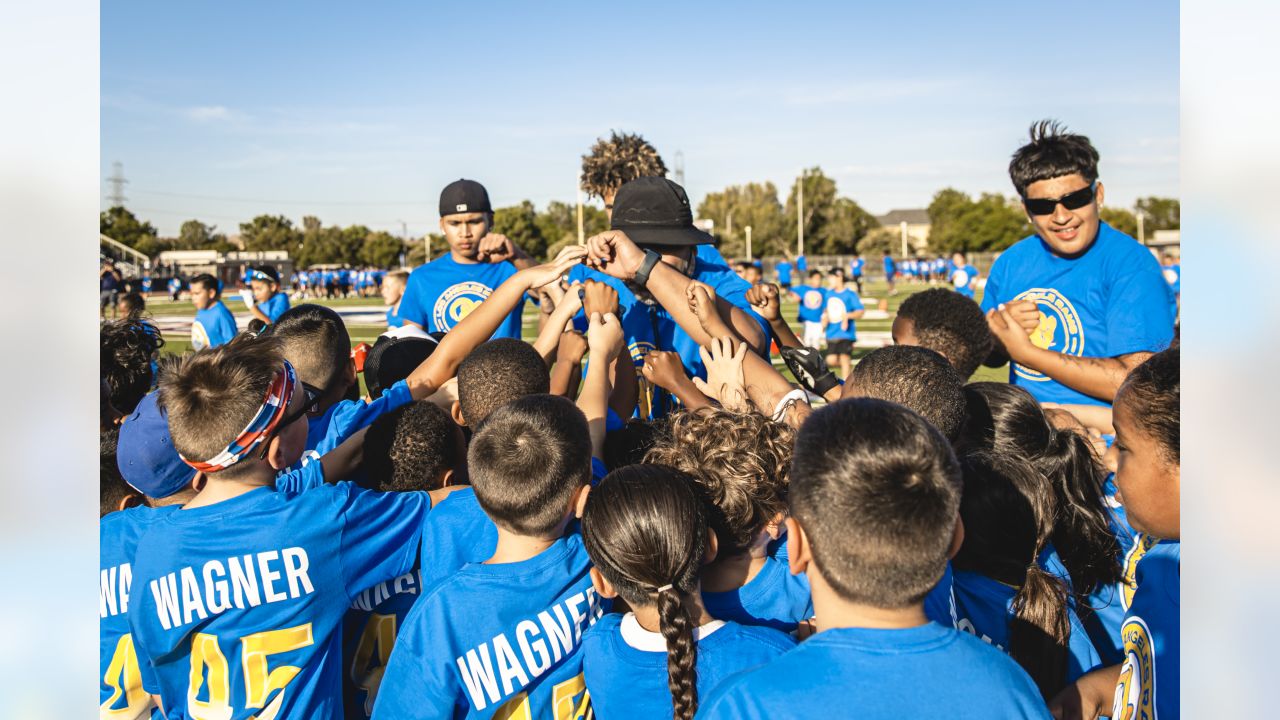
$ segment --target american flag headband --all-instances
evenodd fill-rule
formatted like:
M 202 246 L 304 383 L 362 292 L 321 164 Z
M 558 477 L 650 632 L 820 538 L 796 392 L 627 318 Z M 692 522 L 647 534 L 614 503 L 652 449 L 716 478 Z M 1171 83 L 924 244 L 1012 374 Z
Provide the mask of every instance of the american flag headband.
M 196 470 L 209 474 L 222 470 L 238 462 L 260 446 L 262 442 L 270 437 L 285 413 L 295 388 L 297 380 L 295 370 L 287 360 L 269 386 L 262 405 L 250 422 L 226 448 L 212 458 L 203 462 L 191 460 L 180 454 L 181 459 Z

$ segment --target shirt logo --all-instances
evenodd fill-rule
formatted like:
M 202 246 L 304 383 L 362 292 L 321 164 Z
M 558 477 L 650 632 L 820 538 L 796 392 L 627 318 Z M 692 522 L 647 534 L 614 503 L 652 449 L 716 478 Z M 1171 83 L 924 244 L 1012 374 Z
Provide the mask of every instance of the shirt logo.
M 1014 300 L 1028 300 L 1036 303 L 1040 312 L 1038 326 L 1031 334 L 1032 343 L 1038 347 L 1069 355 L 1083 356 L 1085 344 L 1085 334 L 1079 315 L 1071 302 L 1058 291 L 1051 288 L 1032 288 L 1017 295 Z M 1048 376 L 1015 363 L 1015 372 L 1020 379 L 1041 382 L 1049 380 Z
M 830 323 L 838 324 L 844 322 L 848 313 L 846 304 L 839 297 L 830 297 L 827 302 L 827 316 Z
M 968 285 L 970 278 L 968 273 L 964 270 L 957 270 L 953 276 L 954 285 L 959 288 L 963 288 Z
M 447 332 L 468 315 L 493 292 L 491 288 L 479 282 L 468 281 L 453 285 L 444 291 L 437 300 L 433 308 L 433 320 L 437 330 Z
M 1111 717 L 1117 720 L 1154 720 L 1155 674 L 1155 656 L 1149 629 L 1141 617 L 1127 618 L 1122 627 L 1122 638 L 1126 654 L 1115 693 Z
M 1137 588 L 1136 571 L 1138 563 L 1147 552 L 1158 543 L 1159 539 L 1140 532 L 1135 538 L 1133 546 L 1125 556 L 1122 572 L 1123 572 L 1121 593 L 1122 607 L 1127 611 L 1131 605 Z
M 192 336 L 191 343 L 192 349 L 197 351 L 209 347 L 210 343 L 208 335 L 200 321 L 195 321 L 191 327 Z
M 1166 268 L 1163 272 L 1165 278 L 1168 284 L 1172 285 L 1178 282 L 1178 273 L 1174 269 L 1170 268 Z
M 805 307 L 811 309 L 820 309 L 822 306 L 822 293 L 816 290 L 811 290 L 804 293 L 803 302 Z

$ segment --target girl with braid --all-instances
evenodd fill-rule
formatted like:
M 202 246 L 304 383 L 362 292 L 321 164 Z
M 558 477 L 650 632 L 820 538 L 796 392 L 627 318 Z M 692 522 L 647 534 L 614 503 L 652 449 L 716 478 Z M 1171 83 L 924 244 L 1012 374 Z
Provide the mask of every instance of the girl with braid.
M 708 527 L 706 506 L 694 479 L 682 472 L 663 465 L 630 465 L 611 472 L 589 495 L 582 518 L 582 537 L 593 564 L 590 579 L 602 598 L 622 597 L 631 607 L 631 613 L 605 615 L 582 639 L 584 679 L 598 718 L 694 718 L 700 696 L 706 696 L 725 677 L 772 660 L 796 644 L 790 636 L 775 629 L 740 625 L 711 617 L 700 599 L 700 569 L 716 556 L 716 534 Z

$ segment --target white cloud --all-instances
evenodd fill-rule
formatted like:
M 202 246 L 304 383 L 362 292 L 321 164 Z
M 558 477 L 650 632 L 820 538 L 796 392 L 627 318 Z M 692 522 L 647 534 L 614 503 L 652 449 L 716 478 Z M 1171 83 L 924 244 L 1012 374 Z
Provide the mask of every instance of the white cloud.
M 190 119 L 199 122 L 207 122 L 231 119 L 232 113 L 227 107 L 220 105 L 213 106 L 200 106 L 188 108 L 184 110 L 184 114 Z

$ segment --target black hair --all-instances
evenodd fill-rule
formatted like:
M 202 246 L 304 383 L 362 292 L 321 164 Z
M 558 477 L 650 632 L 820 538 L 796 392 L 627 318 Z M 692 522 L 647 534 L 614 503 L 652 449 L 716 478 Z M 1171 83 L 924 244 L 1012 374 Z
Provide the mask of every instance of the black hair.
M 438 344 L 435 340 L 418 337 L 398 337 L 380 336 L 368 352 L 363 369 L 365 383 L 371 398 L 378 399 L 387 388 L 406 378 L 424 361 L 433 353 Z
M 957 570 L 973 571 L 1004 584 L 1018 587 L 1012 603 L 1013 616 L 1009 626 L 1009 655 L 1027 671 L 1047 700 L 1065 686 L 1070 632 L 1066 583 L 1042 569 L 1037 558 L 1048 543 L 1053 529 L 1056 502 L 1053 490 L 1032 465 L 1016 457 L 978 449 L 961 457 L 964 489 L 959 509 L 965 530 L 964 543 L 952 563 Z
M 119 435 L 119 426 L 112 426 L 101 431 L 100 436 L 100 517 L 120 509 L 122 502 L 131 495 L 141 495 L 137 491 L 127 484 L 119 470 L 117 462 L 117 447 Z
M 498 525 L 523 536 L 548 537 L 565 517 L 573 493 L 589 482 L 591 475 L 591 445 L 586 418 L 573 402 L 561 396 L 537 394 L 515 399 L 491 412 L 478 427 L 468 450 L 468 471 L 477 500 L 488 516 Z
M 898 316 L 912 321 L 914 334 L 922 347 L 938 352 L 950 361 L 963 380 L 969 378 L 989 355 L 993 344 L 993 340 L 983 312 L 975 301 L 949 289 L 932 288 L 912 295 L 903 301 L 897 312 Z
M 350 362 L 351 350 L 349 333 L 340 315 L 332 308 L 310 303 L 305 303 L 293 307 L 281 314 L 270 330 L 270 334 L 279 340 L 284 357 L 294 366 L 300 380 L 322 390 L 330 388 Z
M 1033 124 L 1030 129 L 1030 142 L 1015 151 L 1009 166 L 1010 177 L 1019 196 L 1025 198 L 1028 186 L 1037 182 L 1079 173 L 1090 185 L 1097 180 L 1100 155 L 1086 136 L 1067 132 L 1066 127 L 1054 120 L 1045 119 Z
M 550 393 L 550 378 L 546 363 L 531 345 L 515 338 L 498 338 L 483 343 L 469 354 L 460 364 L 457 373 L 457 393 L 462 416 L 468 425 L 474 426 L 480 423 L 494 410 L 515 399 L 529 395 Z
M 919 603 L 941 578 L 954 536 L 961 492 L 960 468 L 948 442 L 934 425 L 906 407 L 874 398 L 850 398 L 833 403 L 811 413 L 797 434 L 789 491 L 791 511 L 807 537 L 818 571 L 842 599 L 879 608 L 896 609 Z
M 420 400 L 398 408 L 377 418 L 369 427 L 364 438 L 365 479 L 361 485 L 379 491 L 399 491 L 432 490 L 442 487 L 443 475 L 450 470 L 458 470 L 466 451 L 461 431 L 445 410 L 426 400 Z
M 279 272 L 274 266 L 268 265 L 258 265 L 251 268 L 254 271 L 262 273 L 268 276 L 272 282 L 279 284 L 280 280 Z
M 699 572 L 708 549 L 708 526 L 704 502 L 689 475 L 664 465 L 633 465 L 609 473 L 588 496 L 581 522 L 583 541 L 594 566 L 631 607 L 657 605 L 661 632 L 667 642 L 668 678 L 675 718 L 687 720 L 693 718 L 698 706 L 696 667 L 697 651 L 692 632 L 698 619 L 691 614 L 686 600 L 699 591 Z
M 958 453 L 988 452 L 998 456 L 1005 463 L 1023 463 L 1040 476 L 1053 492 L 1053 522 L 1051 541 L 1070 577 L 1074 593 L 1082 599 L 1101 585 L 1113 584 L 1121 579 L 1118 544 L 1110 525 L 1102 488 L 1106 473 L 1086 438 L 1078 433 L 1054 428 L 1033 396 L 1023 388 L 1005 383 L 977 382 L 966 386 L 967 420 L 956 443 Z
M 126 319 L 102 323 L 100 331 L 100 374 L 110 387 L 109 403 L 121 413 L 130 414 L 154 384 L 152 361 L 164 342 L 159 331 L 151 321 L 144 319 Z
M 1153 355 L 1132 371 L 1123 383 L 1116 396 L 1116 403 L 1124 402 L 1141 429 L 1155 440 L 1165 458 L 1180 466 L 1180 346 L 1176 343 L 1167 349 Z
M 125 306 L 125 319 L 138 319 L 146 309 L 144 297 L 139 292 L 128 292 L 121 295 L 119 299 L 119 304 Z
M 845 280 L 845 272 L 843 268 L 834 268 L 828 271 L 828 275 L 834 277 L 838 277 Z
M 638 464 L 643 462 L 645 454 L 652 448 L 660 433 L 655 424 L 642 419 L 632 418 L 627 421 L 623 428 L 606 433 L 603 451 L 605 467 L 609 470 L 615 470 L 625 466 Z
M 880 348 L 868 354 L 854 368 L 844 391 L 844 397 L 863 396 L 877 398 L 900 404 L 918 413 L 940 430 L 947 439 L 954 439 L 964 421 L 965 403 L 963 390 L 964 380 L 946 358 L 934 351 L 923 347 L 898 345 Z
M 268 325 L 266 322 L 258 318 L 254 318 L 249 321 L 246 329 L 248 334 L 255 336 L 262 334 L 267 329 Z
M 189 282 L 189 287 L 194 287 L 197 283 L 206 289 L 212 289 L 215 294 L 215 298 L 221 297 L 221 288 L 217 280 L 213 275 L 206 273 L 202 273 L 192 278 Z
M 820 278 L 824 273 L 819 269 L 815 268 L 808 271 L 807 277 L 819 276 Z

